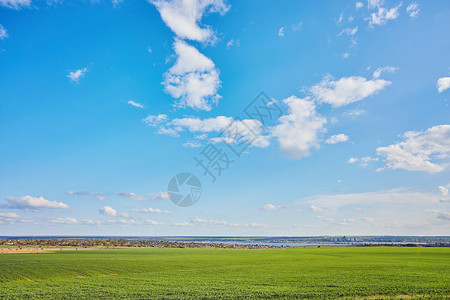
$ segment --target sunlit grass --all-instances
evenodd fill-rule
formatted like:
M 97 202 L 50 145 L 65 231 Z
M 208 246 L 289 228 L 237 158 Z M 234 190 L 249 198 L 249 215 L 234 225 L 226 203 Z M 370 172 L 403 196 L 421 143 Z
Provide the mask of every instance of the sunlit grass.
M 57 251 L 53 253 L 9 254 L 0 255 L 0 298 L 40 298 L 44 299 L 65 298 L 90 299 L 95 298 L 208 298 L 278 297 L 317 298 L 358 297 L 377 295 L 405 295 L 441 299 L 450 295 L 450 248 L 406 248 L 384 247 L 363 248 L 348 247 L 326 248 L 272 249 L 239 250 L 231 249 L 159 249 L 149 248 L 77 251 Z

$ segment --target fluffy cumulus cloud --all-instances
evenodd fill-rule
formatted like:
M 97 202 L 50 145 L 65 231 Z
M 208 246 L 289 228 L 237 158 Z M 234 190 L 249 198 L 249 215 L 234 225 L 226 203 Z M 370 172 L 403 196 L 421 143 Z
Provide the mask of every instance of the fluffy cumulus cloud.
M 71 71 L 67 76 L 72 82 L 77 83 L 78 83 L 81 78 L 84 77 L 85 73 L 88 72 L 88 68 L 83 68 L 75 71 Z
M 377 149 L 377 154 L 381 156 L 385 157 L 386 166 L 391 169 L 401 169 L 411 171 L 422 171 L 432 173 L 440 172 L 444 169 L 444 165 L 436 162 L 450 157 L 450 125 L 439 125 L 431 128 L 423 132 L 406 132 L 404 135 L 405 140 L 401 142 L 385 147 L 381 147 Z
M 280 206 L 275 205 L 271 204 L 267 204 L 261 209 L 268 211 L 273 211 L 278 210 L 284 208 L 284 207 L 280 205 Z
M 127 102 L 128 104 L 134 107 L 139 108 L 144 108 L 144 105 L 140 103 L 136 102 L 132 100 L 131 100 Z
M 372 13 L 371 14 L 369 20 L 369 25 L 370 27 L 374 27 L 376 25 L 383 25 L 387 23 L 387 21 L 397 19 L 399 16 L 399 11 L 398 11 L 401 5 L 401 4 L 397 5 L 397 6 L 390 9 L 385 8 L 380 6 L 381 1 L 376 1 L 377 11 Z
M 146 201 L 148 200 L 144 197 L 140 195 L 138 195 L 134 193 L 125 192 L 121 192 L 120 194 L 119 192 L 119 196 L 125 198 L 131 199 L 139 201 Z
M 109 206 L 104 206 L 100 208 L 99 212 L 102 214 L 109 216 L 117 216 L 117 211 L 111 207 Z
M 151 3 L 155 5 L 159 12 L 163 21 L 179 38 L 192 40 L 202 42 L 214 43 L 217 39 L 213 30 L 209 26 L 201 25 L 201 19 L 205 13 L 219 13 L 222 15 L 228 11 L 230 7 L 224 0 L 150 0 Z
M 443 77 L 439 79 L 438 78 L 437 84 L 438 92 L 440 93 L 450 88 L 450 77 Z
M 320 83 L 312 87 L 310 91 L 315 99 L 320 102 L 328 103 L 334 107 L 338 107 L 350 104 L 351 103 L 359 101 L 367 97 L 372 95 L 378 91 L 383 89 L 392 83 L 382 79 L 376 79 L 368 80 L 365 78 L 357 76 L 345 77 L 336 81 L 330 76 L 326 76 Z
M 6 30 L 3 26 L 3 25 L 0 24 L 0 40 L 2 40 L 8 37 L 7 31 Z
M 318 133 L 323 130 L 323 127 L 327 120 L 316 112 L 316 107 L 313 101 L 309 100 L 308 98 L 300 99 L 294 96 L 292 96 L 282 101 L 288 106 L 288 114 L 279 118 L 279 124 L 272 128 L 272 134 L 279 142 L 281 150 L 289 156 L 295 158 L 299 158 L 310 155 L 310 148 L 320 148 L 317 139 Z
M 309 208 L 311 211 L 316 212 L 321 212 L 323 209 L 314 205 L 310 205 Z
M 18 10 L 23 8 L 30 7 L 31 4 L 31 0 L 0 0 L 0 6 L 1 6 L 12 9 Z
M 281 27 L 278 31 L 278 36 L 283 37 L 284 37 L 285 33 L 284 35 L 284 27 Z
M 334 144 L 339 143 L 346 142 L 350 139 L 349 138 L 347 135 L 343 134 L 337 134 L 332 136 L 325 141 L 325 143 L 330 144 Z
M 209 138 L 209 142 L 216 143 L 220 142 L 231 143 L 237 143 L 236 139 L 239 138 L 239 142 L 246 141 L 252 146 L 264 148 L 270 145 L 269 136 L 263 134 L 262 124 L 257 120 L 252 119 L 236 120 L 231 117 L 221 116 L 210 118 L 201 119 L 199 118 L 180 118 L 169 120 L 165 117 L 164 121 L 158 120 L 158 116 L 149 116 L 143 120 L 151 126 L 159 125 L 157 133 L 170 135 L 173 136 L 179 136 L 181 132 L 200 133 L 202 134 L 195 137 L 202 140 L 208 139 L 208 133 L 216 133 L 216 137 Z M 227 136 L 219 136 L 217 135 L 227 128 L 235 128 L 240 134 L 237 138 L 230 137 L 234 131 Z M 185 147 L 197 147 L 202 145 L 198 143 L 190 141 L 184 144 Z
M 6 197 L 7 202 L 6 207 L 10 208 L 23 209 L 37 210 L 42 209 L 55 209 L 60 208 L 65 209 L 70 207 L 64 203 L 55 201 L 51 201 L 47 200 L 42 197 L 23 196 L 21 197 Z
M 439 186 L 438 188 L 441 195 L 445 197 L 449 195 L 449 191 L 448 188 L 447 188 L 444 186 Z
M 174 44 L 174 49 L 176 53 L 177 57 L 176 63 L 165 73 L 163 84 L 167 93 L 173 97 L 179 99 L 178 105 L 182 107 L 189 107 L 202 110 L 211 110 L 211 104 L 216 103 L 221 97 L 217 92 L 221 84 L 219 77 L 219 72 L 216 68 L 212 60 L 202 54 L 194 47 L 189 45 L 183 41 L 177 39 Z

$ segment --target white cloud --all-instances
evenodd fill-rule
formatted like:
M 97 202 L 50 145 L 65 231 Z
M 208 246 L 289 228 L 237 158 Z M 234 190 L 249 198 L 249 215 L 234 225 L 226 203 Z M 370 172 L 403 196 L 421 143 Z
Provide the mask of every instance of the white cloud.
M 194 226 L 194 225 L 185 221 L 183 222 L 177 222 L 172 225 L 174 226 L 187 227 Z
M 374 79 L 378 79 L 381 75 L 383 72 L 387 72 L 391 73 L 395 72 L 398 68 L 389 66 L 384 66 L 386 67 L 379 68 L 374 71 L 373 76 Z
M 108 198 L 104 195 L 99 193 L 91 193 L 87 191 L 78 191 L 80 192 L 72 191 L 72 190 L 67 192 L 68 195 L 81 196 L 88 200 L 93 200 L 93 198 L 89 196 L 91 196 L 92 195 L 96 200 L 103 201 Z
M 147 219 L 146 218 L 145 223 L 152 225 L 162 225 L 162 223 L 149 219 Z
M 158 114 L 160 115 L 150 115 L 148 116 L 144 119 L 142 120 L 149 126 L 150 126 L 154 127 L 159 125 L 167 120 L 167 115 L 163 114 Z
M 0 6 L 6 7 L 12 9 L 18 10 L 22 8 L 29 7 L 30 7 L 31 3 L 31 0 L 0 0 Z
M 231 40 L 227 42 L 226 47 L 228 49 L 234 46 L 239 47 L 240 47 L 240 44 L 239 40 L 237 40 L 231 39 Z
M 445 197 L 449 195 L 449 191 L 448 188 L 447 188 L 443 186 L 439 186 L 438 188 L 440 193 L 441 193 L 441 195 Z
M 78 222 L 78 220 L 72 217 L 68 217 L 64 218 L 59 218 L 51 220 L 50 222 L 54 223 L 63 224 L 77 224 Z
M 345 59 L 349 58 L 350 54 L 351 53 L 343 53 L 342 56 L 343 59 Z
M 350 37 L 351 39 L 352 44 L 355 45 L 357 44 L 355 37 L 354 37 L 358 30 L 358 26 L 357 26 L 353 28 L 346 28 L 341 31 L 338 35 L 339 36 L 346 35 Z
M 0 213 L 0 218 L 19 218 L 20 216 L 15 213 Z
M 3 25 L 0 24 L 0 40 L 2 40 L 8 37 L 7 31 L 6 30 L 3 26 Z
M 108 220 L 108 223 L 113 224 L 132 224 L 136 225 L 137 224 L 141 224 L 140 222 L 134 219 L 121 219 L 117 220 Z
M 325 141 L 325 143 L 330 144 L 334 144 L 343 142 L 347 142 L 349 139 L 349 137 L 347 135 L 343 134 L 337 134 L 332 136 Z
M 368 166 L 370 162 L 378 161 L 380 159 L 378 158 L 373 158 L 369 156 L 365 156 L 367 157 L 357 158 L 350 158 L 348 161 L 348 163 L 355 163 L 359 161 L 360 163 L 359 165 L 362 167 L 366 167 Z M 382 170 L 377 170 L 380 171 Z
M 371 9 L 378 7 L 383 4 L 384 1 L 382 0 L 368 0 L 368 8 Z
M 217 92 L 221 84 L 219 77 L 219 72 L 216 68 L 212 60 L 202 54 L 194 47 L 189 45 L 181 40 L 177 39 L 174 44 L 174 49 L 178 57 L 176 63 L 164 75 L 164 80 L 163 84 L 167 93 L 173 97 L 179 99 L 178 105 L 182 107 L 188 107 L 210 111 L 212 103 L 217 103 L 221 97 Z
M 284 27 L 281 27 L 278 31 L 278 36 L 283 37 L 284 37 L 285 33 L 284 35 Z
M 117 216 L 117 211 L 111 207 L 109 206 L 104 206 L 100 208 L 99 212 L 102 214 L 110 216 Z
M 174 119 L 168 123 L 169 125 L 179 129 L 179 131 L 187 129 L 191 132 L 203 132 L 201 133 L 210 132 L 218 132 L 222 131 L 225 127 L 229 126 L 233 121 L 233 117 L 217 116 L 219 117 L 202 119 L 196 118 L 186 118 Z
M 440 210 L 430 209 L 425 210 L 428 212 L 435 213 L 437 214 L 437 218 L 445 220 L 450 221 L 450 212 L 448 212 Z
M 353 157 L 349 159 L 348 162 L 349 163 L 354 163 L 358 161 L 358 159 L 357 158 L 353 158 Z
M 113 7 L 115 8 L 119 6 L 123 1 L 124 0 L 112 0 Z
M 87 68 L 83 68 L 78 70 L 70 72 L 67 76 L 72 82 L 78 83 L 80 78 L 84 77 L 85 73 L 89 71 L 88 70 Z
M 312 205 L 310 205 L 309 208 L 311 211 L 316 212 L 321 212 L 322 210 L 322 208 Z
M 161 192 L 157 193 L 149 194 L 149 195 L 153 200 L 157 200 L 170 199 L 170 197 L 168 193 L 166 192 Z
M 162 19 L 166 24 L 178 37 L 203 42 L 214 43 L 217 39 L 212 29 L 208 26 L 204 26 L 200 23 L 202 18 L 205 13 L 219 13 L 222 15 L 228 11 L 230 7 L 225 1 L 221 0 L 150 0 L 150 2 L 154 4 L 160 13 Z
M 343 21 L 343 13 L 341 13 L 336 23 L 339 24 Z
M 188 131 L 192 133 L 206 133 L 215 132 L 219 133 L 229 126 L 237 129 L 242 136 L 240 136 L 240 142 L 247 141 L 253 146 L 263 148 L 269 146 L 269 136 L 262 134 L 263 132 L 262 124 L 258 121 L 253 119 L 235 120 L 231 117 L 221 116 L 203 119 L 197 118 L 184 118 L 168 120 L 163 124 L 161 124 L 158 130 L 158 133 L 171 135 L 174 136 L 179 136 L 179 132 Z M 237 141 L 225 136 L 212 138 L 209 141 L 215 143 L 221 142 L 234 143 Z M 195 147 L 200 145 L 195 142 L 188 142 L 183 145 L 189 147 Z M 203 139 L 207 138 L 207 134 L 203 134 L 195 138 Z M 155 122 L 150 123 L 154 124 Z
M 357 10 L 363 7 L 365 5 L 361 2 L 356 2 L 355 5 L 355 9 Z
M 189 142 L 184 143 L 183 146 L 187 148 L 197 148 L 202 146 L 203 145 L 197 142 L 187 141 Z
M 23 209 L 27 209 L 36 210 L 44 208 L 69 208 L 69 206 L 64 203 L 55 201 L 51 201 L 47 200 L 42 197 L 23 196 L 21 197 L 6 197 L 7 202 L 6 207 L 12 208 Z
M 316 195 L 307 197 L 297 200 L 298 204 L 312 203 L 311 206 L 320 207 L 327 207 L 331 210 L 340 207 L 346 207 L 350 205 L 353 205 L 357 207 L 372 205 L 376 205 L 380 208 L 383 208 L 390 204 L 399 204 L 410 205 L 412 208 L 415 205 L 434 205 L 439 203 L 440 197 L 438 194 L 427 193 L 411 191 L 399 189 L 393 189 L 395 190 L 377 191 L 373 192 L 353 193 L 331 194 Z
M 264 224 L 252 223 L 248 224 L 230 223 L 226 221 L 222 220 L 214 220 L 202 219 L 197 217 L 193 217 L 190 221 L 193 223 L 205 224 L 214 225 L 219 225 L 237 227 L 262 227 L 266 226 Z
M 303 99 L 300 99 L 294 96 L 292 96 L 282 101 L 288 105 L 288 114 L 281 117 L 278 120 L 280 124 L 272 128 L 272 135 L 278 139 L 281 150 L 289 156 L 295 158 L 299 158 L 310 155 L 310 148 L 319 148 L 317 141 L 317 134 L 322 130 L 326 120 L 317 113 L 315 104 L 307 98 Z
M 331 76 L 326 76 L 322 81 L 322 82 L 312 87 L 310 90 L 316 100 L 320 102 L 324 102 L 336 107 L 347 105 L 351 103 L 359 101 L 373 94 L 391 84 L 391 82 L 380 79 L 367 80 L 367 79 L 358 76 L 344 77 L 336 81 L 335 82 Z
M 155 209 L 151 207 L 147 207 L 149 208 L 139 209 L 131 209 L 132 212 L 149 213 L 158 213 L 171 214 L 172 212 L 164 210 L 159 209 Z
M 80 220 L 80 223 L 84 224 L 95 225 L 100 225 L 101 223 L 101 221 L 98 221 L 97 219 L 97 221 L 89 219 L 84 219 Z
M 393 20 L 398 18 L 399 14 L 398 9 L 400 8 L 401 4 L 401 2 L 399 5 L 390 9 L 387 9 L 382 7 L 378 7 L 378 11 L 377 12 L 371 13 L 371 15 L 369 19 L 369 25 L 370 27 L 374 27 L 374 25 L 384 25 L 389 20 Z
M 283 206 L 278 206 L 271 204 L 266 204 L 263 208 L 264 210 L 269 211 L 273 211 L 278 210 L 284 208 Z
M 304 23 L 300 22 L 299 23 L 292 25 L 292 30 L 296 31 L 300 30 L 303 24 Z
M 373 222 L 376 220 L 374 218 L 370 217 L 363 217 L 364 220 L 369 222 Z
M 405 141 L 401 142 L 385 147 L 381 147 L 376 150 L 378 155 L 385 157 L 386 166 L 391 169 L 402 169 L 410 171 L 422 171 L 432 173 L 440 172 L 444 170 L 444 166 L 431 162 L 431 160 L 445 159 L 450 157 L 450 125 L 439 125 L 431 128 L 424 132 L 415 132 L 409 131 L 404 134 Z
M 419 5 L 415 2 L 413 2 L 409 4 L 406 9 L 407 12 L 411 18 L 416 18 L 418 15 L 420 11 Z
M 438 92 L 440 93 L 450 88 L 450 77 L 443 77 L 439 79 L 438 78 L 437 84 Z
M 138 195 L 134 193 L 125 192 L 121 192 L 120 194 L 119 192 L 119 196 L 125 198 L 131 199 L 139 201 L 147 201 L 147 199 L 145 197 Z
M 134 107 L 139 108 L 144 108 L 144 105 L 140 103 L 136 102 L 132 100 L 128 101 L 127 103 Z

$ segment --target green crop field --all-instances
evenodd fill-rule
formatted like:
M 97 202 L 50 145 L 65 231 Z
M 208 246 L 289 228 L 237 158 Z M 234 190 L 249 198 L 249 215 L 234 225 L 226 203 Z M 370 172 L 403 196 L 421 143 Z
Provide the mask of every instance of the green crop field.
M 24 254 L 0 254 L 0 298 L 13 299 L 27 298 L 56 299 L 109 299 L 208 298 L 268 298 L 272 297 L 299 298 L 367 298 L 374 299 L 394 297 L 430 298 L 437 299 L 450 298 L 450 248 L 343 247 L 316 248 L 266 249 L 229 249 L 199 248 L 169 249 L 143 248 L 104 250 L 64 251 Z

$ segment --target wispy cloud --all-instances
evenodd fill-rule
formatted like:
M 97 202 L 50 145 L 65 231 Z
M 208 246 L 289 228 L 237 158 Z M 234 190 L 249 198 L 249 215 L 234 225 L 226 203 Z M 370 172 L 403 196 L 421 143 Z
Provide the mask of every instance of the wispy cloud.
M 27 8 L 31 6 L 31 0 L 0 0 L 0 6 L 1 6 L 12 9 L 19 10 L 23 8 Z
M 129 100 L 127 103 L 134 107 L 139 108 L 144 108 L 144 105 L 140 103 L 136 102 L 132 100 Z
M 122 192 L 118 194 L 121 197 L 135 200 L 140 201 L 146 201 L 148 200 L 144 197 L 140 195 L 135 194 L 135 193 L 126 192 Z
M 135 212 L 144 213 L 148 213 L 165 214 L 170 214 L 173 212 L 165 210 L 157 209 L 150 207 L 146 207 L 148 208 L 138 209 L 132 209 L 129 211 Z
M 86 75 L 84 74 L 88 72 L 88 68 L 84 67 L 86 68 L 79 69 L 75 71 L 71 71 L 67 76 L 71 81 L 75 83 L 79 83 L 79 80 Z
M 6 30 L 3 25 L 0 24 L 0 40 L 2 40 L 8 37 L 7 31 Z

